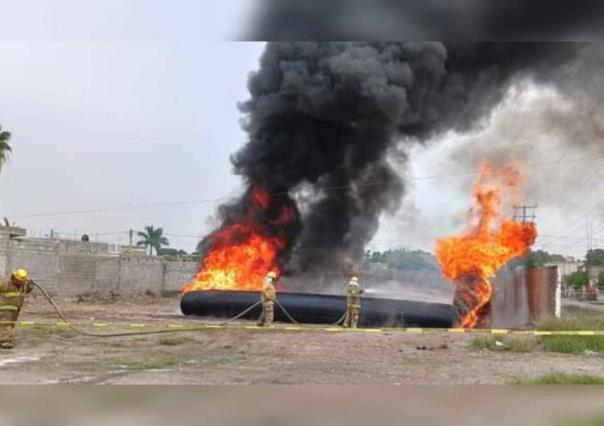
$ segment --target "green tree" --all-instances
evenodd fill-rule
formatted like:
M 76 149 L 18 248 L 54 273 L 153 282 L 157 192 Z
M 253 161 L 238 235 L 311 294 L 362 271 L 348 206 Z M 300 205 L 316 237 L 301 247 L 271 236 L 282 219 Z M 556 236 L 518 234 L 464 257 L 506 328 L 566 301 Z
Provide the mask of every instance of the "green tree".
M 0 125 L 0 170 L 6 162 L 8 158 L 8 153 L 12 152 L 12 149 L 8 142 L 11 137 L 11 132 L 3 131 Z
M 590 265 L 604 265 L 604 249 L 592 249 L 587 252 L 586 257 L 586 263 Z
M 137 234 L 141 239 L 137 243 L 138 246 L 143 246 L 149 249 L 149 254 L 153 256 L 153 251 L 155 248 L 156 255 L 160 251 L 162 246 L 166 246 L 170 244 L 167 238 L 163 236 L 163 228 L 155 228 L 152 226 L 146 226 L 144 231 L 137 232 Z
M 411 251 L 413 250 L 403 248 L 399 249 L 392 249 L 381 252 L 373 251 L 366 258 L 366 263 L 385 263 L 390 269 L 407 270 L 440 270 L 433 256 L 429 253 L 418 250 Z
M 604 271 L 603 271 L 598 274 L 597 282 L 597 286 L 600 287 L 604 287 Z
M 160 248 L 158 252 L 158 255 L 163 256 L 177 257 L 178 256 L 184 256 L 188 254 L 187 252 L 181 249 L 171 248 Z
M 552 263 L 563 263 L 567 261 L 567 260 L 563 255 L 551 253 L 543 250 L 534 250 L 521 257 L 512 260 L 508 263 L 509 267 L 514 268 L 520 266 L 524 266 L 528 269 L 544 266 L 545 264 Z
M 588 283 L 588 276 L 586 271 L 576 271 L 563 277 L 564 282 L 569 286 L 577 287 L 586 286 Z

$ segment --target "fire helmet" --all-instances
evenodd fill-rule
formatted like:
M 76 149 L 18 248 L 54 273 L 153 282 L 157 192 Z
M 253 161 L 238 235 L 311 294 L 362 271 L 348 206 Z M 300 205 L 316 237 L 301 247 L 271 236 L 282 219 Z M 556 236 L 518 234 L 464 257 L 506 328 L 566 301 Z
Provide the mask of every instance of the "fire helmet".
M 274 271 L 270 271 L 270 273 L 269 271 L 266 277 L 272 279 L 272 280 L 276 280 L 277 276 L 277 275 Z
M 13 274 L 13 276 L 19 281 L 23 281 L 21 282 L 27 281 L 28 277 L 28 273 L 25 269 L 19 268 Z
M 352 285 L 357 285 L 359 284 L 359 280 L 357 276 L 352 276 L 349 283 Z

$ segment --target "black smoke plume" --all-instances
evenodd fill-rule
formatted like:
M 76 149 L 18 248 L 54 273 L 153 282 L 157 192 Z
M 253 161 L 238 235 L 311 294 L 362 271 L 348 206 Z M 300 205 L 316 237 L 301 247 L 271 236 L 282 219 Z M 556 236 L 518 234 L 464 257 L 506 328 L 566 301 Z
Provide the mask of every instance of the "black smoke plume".
M 601 40 L 604 35 L 604 2 L 597 0 L 574 0 L 572 4 L 563 0 L 464 0 L 460 1 L 440 0 L 286 0 L 262 0 L 240 38 L 246 40 L 294 41 L 299 40 L 338 40 L 373 41 L 406 40 L 520 41 Z
M 381 213 L 396 211 L 404 194 L 404 183 L 388 158 L 393 149 L 404 150 L 405 145 L 425 141 L 436 133 L 454 128 L 461 130 L 469 129 L 499 102 L 513 78 L 520 75 L 547 80 L 552 68 L 571 59 L 579 45 L 574 44 L 520 43 L 477 43 L 449 45 L 438 43 L 375 43 L 303 42 L 299 43 L 268 43 L 262 56 L 259 69 L 249 77 L 250 99 L 239 107 L 245 116 L 243 126 L 250 139 L 232 158 L 235 172 L 243 177 L 248 189 L 241 199 L 221 207 L 222 229 L 247 215 L 252 188 L 262 187 L 271 194 L 273 213 L 262 219 L 264 233 L 285 237 L 289 246 L 279 260 L 287 275 L 343 269 L 344 265 L 362 260 L 365 247 L 377 230 Z M 286 206 L 295 211 L 295 219 L 285 224 L 274 220 Z

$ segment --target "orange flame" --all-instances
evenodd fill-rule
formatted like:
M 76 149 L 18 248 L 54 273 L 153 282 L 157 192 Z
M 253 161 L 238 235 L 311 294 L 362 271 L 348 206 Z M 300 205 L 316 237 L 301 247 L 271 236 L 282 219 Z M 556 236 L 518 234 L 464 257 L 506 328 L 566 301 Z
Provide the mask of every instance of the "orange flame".
M 281 273 L 275 264 L 278 254 L 285 246 L 284 240 L 274 237 L 265 237 L 254 231 L 252 225 L 239 223 L 228 227 L 213 236 L 213 248 L 205 258 L 199 271 L 191 283 L 181 287 L 182 294 L 192 291 L 213 289 L 220 290 L 238 290 L 257 291 L 261 290 L 265 275 L 272 270 L 278 274 Z
M 217 231 L 211 236 L 210 249 L 203 259 L 201 267 L 192 281 L 181 288 L 183 294 L 191 291 L 214 290 L 234 290 L 257 291 L 261 290 L 265 276 L 270 271 L 275 272 L 278 276 L 281 272 L 277 264 L 278 255 L 285 249 L 286 243 L 281 237 L 263 235 L 254 217 L 254 209 L 259 208 L 264 212 L 269 208 L 271 200 L 269 193 L 259 186 L 255 186 L 251 191 L 247 208 L 247 218 L 240 222 L 228 225 Z M 282 224 L 294 219 L 295 214 L 287 206 L 283 206 L 279 217 L 270 223 Z
M 482 312 L 491 299 L 492 293 L 491 279 L 495 276 L 496 272 L 510 260 L 526 253 L 537 237 L 537 229 L 534 223 L 517 223 L 503 216 L 502 205 L 510 196 L 514 202 L 518 201 L 518 192 L 522 183 L 522 177 L 517 167 L 512 165 L 497 169 L 485 162 L 481 166 L 480 175 L 474 187 L 476 206 L 470 210 L 470 227 L 463 235 L 444 238 L 437 241 L 436 255 L 445 277 L 454 281 L 456 286 L 471 286 L 472 298 L 461 295 L 469 309 L 460 320 L 460 326 L 464 328 L 475 328 L 480 321 Z

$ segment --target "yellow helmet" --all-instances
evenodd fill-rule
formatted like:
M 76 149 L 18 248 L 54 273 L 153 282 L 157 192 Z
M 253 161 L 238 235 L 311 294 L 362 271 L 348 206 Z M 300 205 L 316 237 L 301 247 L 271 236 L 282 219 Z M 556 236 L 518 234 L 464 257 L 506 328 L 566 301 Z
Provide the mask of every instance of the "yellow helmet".
M 22 281 L 27 281 L 28 279 L 28 272 L 24 269 L 20 268 L 16 270 L 13 275 L 17 280 Z
M 276 280 L 277 276 L 277 275 L 274 271 L 270 271 L 267 275 L 267 278 L 272 278 L 270 279 Z
M 358 277 L 356 276 L 352 276 L 350 279 L 351 282 L 355 282 L 358 283 L 359 281 Z

